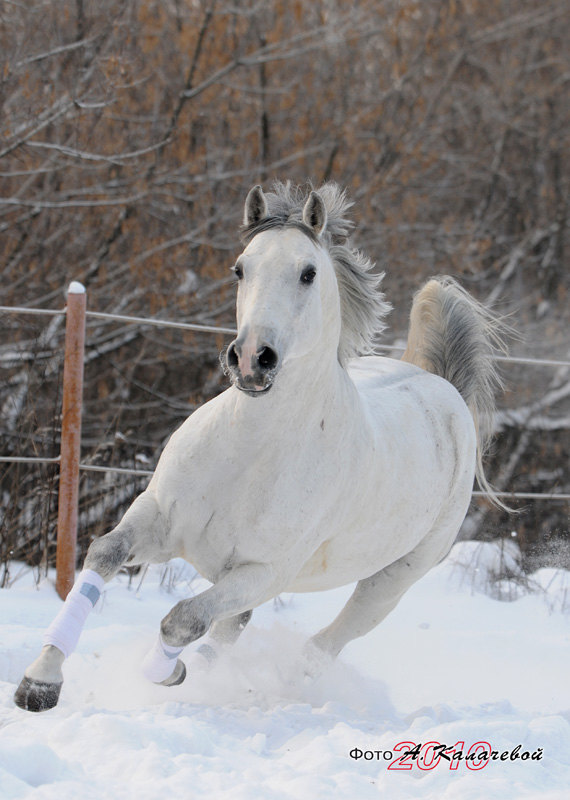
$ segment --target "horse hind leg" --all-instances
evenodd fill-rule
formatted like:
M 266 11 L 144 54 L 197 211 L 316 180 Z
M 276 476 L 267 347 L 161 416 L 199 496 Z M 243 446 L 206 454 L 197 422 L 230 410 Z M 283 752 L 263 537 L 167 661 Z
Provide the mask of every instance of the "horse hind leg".
M 251 619 L 253 612 L 251 609 L 226 619 L 219 620 L 213 624 L 209 634 L 212 640 L 222 645 L 233 645 L 237 640 Z
M 353 593 L 344 607 L 334 621 L 311 638 L 306 645 L 304 656 L 306 673 L 311 677 L 317 677 L 328 663 L 332 661 L 349 642 L 366 634 L 376 627 L 395 607 L 408 589 L 446 555 L 450 545 L 442 546 L 439 537 L 435 540 L 430 536 L 425 539 L 412 551 L 373 575 L 358 582 Z
M 62 666 L 65 659 L 74 651 L 87 618 L 99 598 L 105 583 L 115 576 L 123 565 L 134 565 L 148 561 L 167 560 L 170 556 L 165 552 L 164 541 L 165 537 L 156 503 L 152 495 L 147 492 L 138 497 L 114 530 L 93 542 L 89 548 L 83 569 L 56 617 L 44 635 L 44 643 L 40 655 L 25 671 L 24 676 L 14 696 L 15 704 L 26 711 L 42 711 L 54 707 L 58 702 L 63 680 Z
M 204 642 L 196 649 L 196 655 L 200 661 L 197 662 L 208 667 L 214 664 L 218 658 L 222 649 L 232 646 L 237 640 L 249 622 L 253 612 L 251 609 L 226 619 L 222 619 L 213 623 Z

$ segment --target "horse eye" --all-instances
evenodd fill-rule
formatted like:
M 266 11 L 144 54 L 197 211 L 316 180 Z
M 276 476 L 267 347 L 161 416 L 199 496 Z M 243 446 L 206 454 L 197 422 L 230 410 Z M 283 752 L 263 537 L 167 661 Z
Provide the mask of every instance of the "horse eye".
M 237 264 L 232 268 L 237 279 L 240 280 L 243 278 L 243 270 L 241 266 L 242 265 Z
M 310 265 L 304 269 L 301 275 L 300 281 L 304 284 L 309 285 L 313 283 L 316 277 L 317 272 L 314 266 Z

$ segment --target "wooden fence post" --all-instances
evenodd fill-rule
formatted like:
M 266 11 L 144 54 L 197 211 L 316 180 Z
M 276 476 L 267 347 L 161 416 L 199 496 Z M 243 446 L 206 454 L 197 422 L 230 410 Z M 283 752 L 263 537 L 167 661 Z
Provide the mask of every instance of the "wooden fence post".
M 73 585 L 75 578 L 78 510 L 79 471 L 85 332 L 86 296 L 84 285 L 74 281 L 68 286 L 63 383 L 62 423 L 60 453 L 60 465 L 56 565 L 56 590 L 62 599 L 66 598 Z

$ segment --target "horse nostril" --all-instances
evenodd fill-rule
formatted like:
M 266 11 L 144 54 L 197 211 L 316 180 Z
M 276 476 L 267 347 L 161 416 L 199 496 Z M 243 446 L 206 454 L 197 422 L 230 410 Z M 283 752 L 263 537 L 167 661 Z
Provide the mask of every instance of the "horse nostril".
M 278 360 L 278 356 L 272 348 L 265 346 L 257 353 L 257 358 L 259 365 L 263 370 L 268 371 L 274 369 L 277 365 Z
M 235 342 L 233 342 L 228 348 L 226 356 L 227 365 L 232 368 L 237 368 L 238 364 L 238 355 L 236 351 Z

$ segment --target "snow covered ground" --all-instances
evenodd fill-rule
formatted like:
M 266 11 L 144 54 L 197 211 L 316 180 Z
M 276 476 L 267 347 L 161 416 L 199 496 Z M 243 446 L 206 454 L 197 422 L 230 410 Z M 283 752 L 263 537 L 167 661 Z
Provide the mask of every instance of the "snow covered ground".
M 337 663 L 315 683 L 305 683 L 296 665 L 306 635 L 328 623 L 342 606 L 352 587 L 324 593 L 286 596 L 257 610 L 237 645 L 208 672 L 192 672 L 183 685 L 169 689 L 148 684 L 140 673 L 140 661 L 153 641 L 161 619 L 178 599 L 201 590 L 206 584 L 179 561 L 148 571 L 142 582 L 121 576 L 112 581 L 89 620 L 78 648 L 65 665 L 65 682 L 58 708 L 36 715 L 13 707 L 12 696 L 24 670 L 39 650 L 42 633 L 61 604 L 49 579 L 36 588 L 32 572 L 26 569 L 10 588 L 0 591 L 0 798 L 153 800 L 164 797 L 244 800 L 414 798 L 509 800 L 523 798 L 553 799 L 570 797 L 570 650 L 568 574 L 545 569 L 534 576 L 538 591 L 524 595 L 511 583 L 497 588 L 520 596 L 508 603 L 485 595 L 489 566 L 498 553 L 494 545 L 457 544 L 448 559 L 408 592 L 396 610 L 377 630 L 348 646 Z M 489 763 L 464 759 L 479 741 L 488 743 L 496 755 Z M 463 752 L 464 760 L 435 758 L 431 741 Z M 418 743 L 422 746 L 418 760 L 396 760 Z

